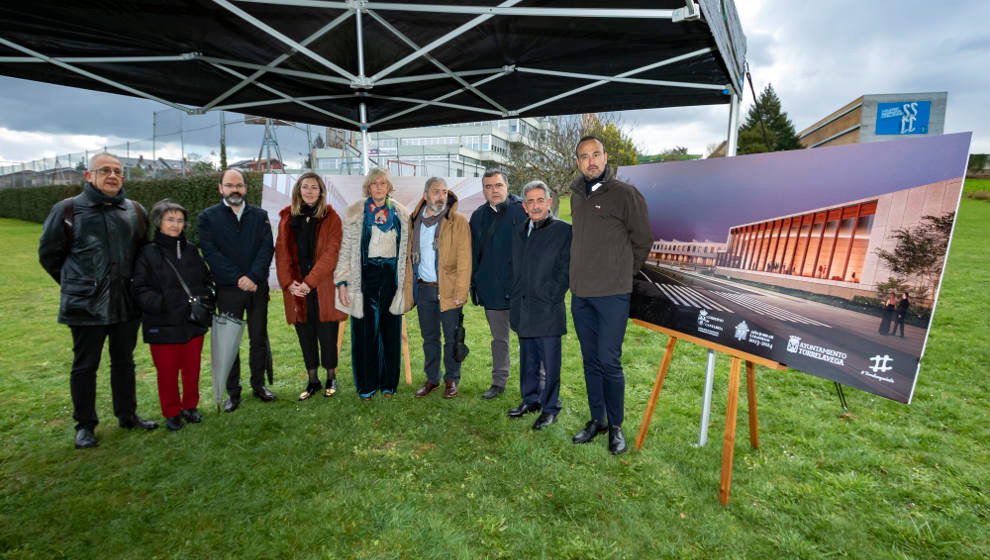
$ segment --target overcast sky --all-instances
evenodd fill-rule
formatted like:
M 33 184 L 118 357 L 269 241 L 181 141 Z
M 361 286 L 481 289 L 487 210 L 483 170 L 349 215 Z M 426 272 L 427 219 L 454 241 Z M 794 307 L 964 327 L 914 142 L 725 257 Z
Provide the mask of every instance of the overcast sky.
M 990 153 L 990 63 L 990 1 L 964 0 L 945 4 L 916 1 L 830 0 L 826 2 L 770 0 L 736 0 L 748 46 L 748 60 L 757 93 L 771 82 L 798 131 L 863 94 L 948 91 L 945 132 L 974 131 L 971 152 Z M 0 77 L 0 164 L 133 142 L 135 146 L 147 146 L 152 135 L 153 112 L 167 110 L 165 106 L 147 100 Z M 619 114 L 641 151 L 650 154 L 677 146 L 687 146 L 691 153 L 701 153 L 726 137 L 728 105 L 625 112 Z M 187 133 L 185 150 L 208 159 L 216 143 L 217 115 L 208 115 L 183 123 L 184 129 L 203 129 Z M 256 157 L 262 141 L 262 127 L 240 127 L 229 140 L 230 160 Z M 283 128 L 278 134 L 284 160 L 298 160 L 305 149 L 305 132 Z M 174 110 L 159 114 L 159 132 L 177 132 L 178 124 Z M 159 155 L 178 154 L 178 135 L 158 140 Z M 747 87 L 743 112 L 753 103 Z

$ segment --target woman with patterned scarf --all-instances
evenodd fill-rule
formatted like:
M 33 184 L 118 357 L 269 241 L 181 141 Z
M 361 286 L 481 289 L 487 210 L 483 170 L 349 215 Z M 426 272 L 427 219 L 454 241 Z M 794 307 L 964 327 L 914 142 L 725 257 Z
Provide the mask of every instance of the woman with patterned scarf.
M 405 207 L 393 200 L 390 195 L 394 189 L 387 169 L 371 169 L 364 181 L 362 189 L 364 199 L 350 206 L 344 211 L 343 239 L 334 278 L 337 289 L 337 308 L 351 316 L 352 367 L 357 391 L 362 400 L 369 400 L 380 390 L 385 397 L 391 397 L 397 389 L 400 365 L 401 317 L 411 306 L 403 297 L 409 230 L 409 212 Z

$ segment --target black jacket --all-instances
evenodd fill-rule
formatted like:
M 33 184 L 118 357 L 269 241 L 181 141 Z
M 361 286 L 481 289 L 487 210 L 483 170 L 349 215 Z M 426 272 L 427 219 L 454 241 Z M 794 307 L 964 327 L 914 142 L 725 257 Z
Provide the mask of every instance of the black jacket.
M 158 230 L 153 242 L 144 246 L 137 259 L 131 284 L 132 295 L 144 313 L 142 330 L 144 341 L 149 344 L 181 344 L 205 333 L 206 329 L 189 323 L 190 306 L 188 298 L 175 273 L 163 259 L 167 259 L 178 269 L 191 292 L 198 296 L 210 294 L 211 286 L 209 273 L 195 245 L 186 241 L 184 233 L 179 238 L 167 236 Z
M 137 202 L 126 199 L 123 187 L 115 197 L 107 196 L 87 182 L 79 195 L 56 203 L 45 221 L 38 250 L 40 265 L 62 286 L 58 323 L 76 326 L 116 324 L 140 317 L 140 312 L 130 297 L 129 284 L 137 251 L 147 240 L 143 219 L 144 211 Z M 64 218 L 65 205 L 72 200 L 72 223 L 70 240 Z
M 267 286 L 270 266 L 274 253 L 274 244 L 270 221 L 267 212 L 260 208 L 244 202 L 244 208 L 240 221 L 230 207 L 222 202 L 202 211 L 198 219 L 198 229 L 203 256 L 210 268 L 217 286 L 236 286 L 240 276 L 246 276 L 260 286 Z
M 472 214 L 469 221 L 472 239 L 472 258 L 473 262 L 471 286 L 476 290 L 480 305 L 487 309 L 498 310 L 510 309 L 509 301 L 512 282 L 512 271 L 510 261 L 512 250 L 512 240 L 513 232 L 518 225 L 528 220 L 520 198 L 510 193 L 506 200 L 497 205 L 498 213 L 487 203 L 477 208 Z M 486 244 L 486 235 L 491 225 L 498 217 L 499 221 Z
M 572 226 L 551 216 L 534 225 L 532 233 L 527 236 L 529 219 L 514 230 L 512 257 L 513 283 L 511 293 L 510 325 L 519 337 L 540 337 L 561 336 L 566 333 L 566 321 L 564 299 L 568 287 Z
M 608 163 L 601 185 L 588 195 L 584 178 L 580 174 L 571 186 L 571 206 L 573 230 L 572 256 L 570 274 L 570 287 L 572 295 L 588 298 L 632 293 L 632 279 L 643 265 L 652 246 L 653 236 L 646 203 L 642 194 L 633 186 L 615 179 L 615 167 Z

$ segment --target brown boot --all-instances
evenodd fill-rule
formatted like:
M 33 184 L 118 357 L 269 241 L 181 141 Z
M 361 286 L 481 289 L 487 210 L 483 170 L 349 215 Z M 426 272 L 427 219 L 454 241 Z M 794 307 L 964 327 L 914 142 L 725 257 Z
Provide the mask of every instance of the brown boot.
M 447 380 L 445 383 L 445 391 L 443 396 L 448 399 L 456 397 L 458 394 L 458 382 L 456 381 Z
M 420 398 L 424 397 L 428 395 L 439 386 L 428 381 L 416 391 L 414 395 L 416 398 Z

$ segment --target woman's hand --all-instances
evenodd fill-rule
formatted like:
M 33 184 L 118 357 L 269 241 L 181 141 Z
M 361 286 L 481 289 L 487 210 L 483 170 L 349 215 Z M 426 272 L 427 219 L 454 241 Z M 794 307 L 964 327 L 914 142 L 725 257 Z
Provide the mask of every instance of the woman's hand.
M 350 307 L 350 298 L 349 298 L 346 285 L 341 285 L 336 288 L 341 302 L 345 307 Z

